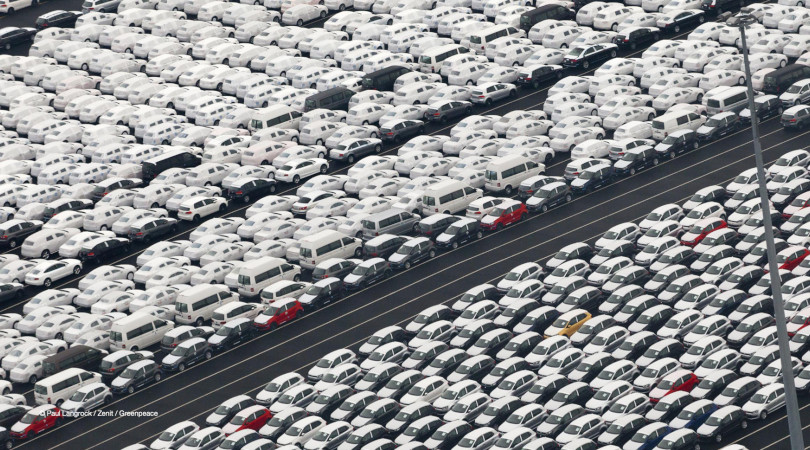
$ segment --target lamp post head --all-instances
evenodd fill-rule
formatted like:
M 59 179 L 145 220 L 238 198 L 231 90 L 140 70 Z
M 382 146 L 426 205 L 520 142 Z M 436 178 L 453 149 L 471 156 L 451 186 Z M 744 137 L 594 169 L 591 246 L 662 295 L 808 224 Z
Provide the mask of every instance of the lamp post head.
M 738 18 L 737 26 L 742 29 L 752 24 L 757 22 L 757 20 L 753 15 L 749 14 L 741 14 L 737 16 Z

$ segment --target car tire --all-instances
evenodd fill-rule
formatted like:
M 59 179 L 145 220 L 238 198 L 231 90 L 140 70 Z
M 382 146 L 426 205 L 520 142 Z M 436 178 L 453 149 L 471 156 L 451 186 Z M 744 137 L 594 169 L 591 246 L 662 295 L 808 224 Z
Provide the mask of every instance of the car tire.
M 243 198 L 243 202 L 246 204 L 250 202 L 250 200 L 251 200 L 249 195 L 245 195 Z
M 15 248 L 17 247 L 17 243 L 16 239 L 13 239 L 9 240 L 9 247 L 11 248 Z
M 457 241 L 455 241 L 451 244 L 451 248 L 453 249 L 457 249 L 459 245 Z
M 50 258 L 50 254 L 49 250 L 43 250 L 42 255 L 41 253 L 41 258 L 46 260 Z
M 295 175 L 292 180 L 293 184 L 298 184 L 300 181 L 300 176 L 296 175 Z
M 193 218 L 191 220 L 195 222 L 199 222 L 200 220 L 200 216 L 199 214 L 195 214 Z
M 186 367 L 185 368 L 185 364 L 181 363 L 178 367 L 178 372 L 182 372 L 184 371 Z
M 28 380 L 30 384 L 35 384 L 38 380 L 38 379 L 36 375 L 32 375 Z
M 132 394 L 136 391 L 135 390 L 134 386 L 130 385 L 127 389 L 127 393 L 131 395 Z
M 320 173 L 322 174 L 326 174 L 328 170 L 328 166 L 326 165 L 322 165 L 320 169 Z
M 680 31 L 680 26 L 676 24 L 673 29 L 675 33 L 679 33 Z
M 476 232 L 476 239 L 481 239 L 483 236 L 482 230 L 481 232 L 480 230 Z
M 541 213 L 544 213 L 548 211 L 548 209 L 549 209 L 547 204 L 545 204 L 541 206 Z
M 485 106 L 488 107 L 492 105 L 492 100 L 491 98 L 487 98 L 484 103 Z
M 43 283 L 44 286 L 50 288 L 50 287 L 52 284 L 52 282 L 50 278 L 46 278 Z
M 198 317 L 195 322 L 195 326 L 200 327 L 204 325 L 204 321 L 202 317 Z M 132 351 L 135 351 L 133 348 Z
M 378 154 L 380 153 L 382 149 L 381 145 L 377 144 L 374 148 L 374 152 Z
M 656 166 L 660 164 L 660 162 L 658 158 L 654 158 L 653 161 L 653 165 Z
M 512 191 L 513 189 L 511 185 L 507 185 L 504 190 L 504 191 L 507 196 L 511 196 Z
M 210 360 L 212 357 L 213 356 L 211 351 L 206 351 L 204 355 L 204 356 L 206 360 Z
M 763 410 L 760 414 L 760 418 L 761 420 L 765 420 L 766 419 L 768 415 L 767 411 Z
M 636 169 L 633 167 L 632 167 L 629 172 L 629 173 L 631 176 L 636 174 Z

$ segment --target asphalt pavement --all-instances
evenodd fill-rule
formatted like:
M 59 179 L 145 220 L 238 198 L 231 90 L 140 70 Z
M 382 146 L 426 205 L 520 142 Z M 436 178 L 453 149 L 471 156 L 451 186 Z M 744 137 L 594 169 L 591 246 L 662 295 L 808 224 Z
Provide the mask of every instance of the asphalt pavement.
M 355 347 L 378 329 L 388 325 L 405 323 L 421 310 L 431 305 L 453 301 L 475 284 L 496 281 L 515 265 L 528 261 L 544 261 L 564 245 L 579 241 L 592 242 L 611 226 L 621 222 L 638 220 L 655 207 L 665 203 L 684 201 L 701 187 L 727 182 L 741 171 L 754 165 L 749 128 L 732 135 L 590 194 L 576 198 L 573 202 L 541 215 L 535 215 L 499 232 L 487 234 L 483 239 L 446 253 L 349 296 L 334 304 L 223 353 L 180 374 L 171 376 L 130 396 L 119 398 L 103 409 L 113 412 L 111 416 L 74 419 L 55 430 L 18 445 L 22 448 L 111 449 L 139 442 L 148 444 L 167 426 L 183 420 L 194 420 L 200 423 L 222 401 L 239 394 L 255 394 L 273 377 L 289 371 L 305 371 L 321 356 L 337 348 Z M 724 444 L 737 440 L 750 449 L 788 449 L 786 424 L 783 412 L 766 420 L 752 423 L 747 430 L 725 437 Z M 810 132 L 785 132 L 774 118 L 761 125 L 762 141 L 766 163 L 774 161 L 783 153 L 803 146 Z M 64 2 L 51 2 L 23 10 L 0 20 L 4 26 L 31 26 L 37 16 L 54 9 L 78 9 L 81 2 L 72 0 Z M 488 109 L 478 108 L 475 113 L 503 114 L 513 109 L 541 109 L 545 91 L 523 91 L 514 99 Z M 561 175 L 566 162 L 565 155 L 559 155 L 549 167 L 549 174 Z M 23 300 L 3 307 L 0 313 L 21 312 L 22 305 L 34 292 Z M 810 424 L 810 402 L 802 397 L 801 404 L 804 422 Z M 109 263 L 133 264 L 142 247 L 137 252 Z M 230 208 L 226 216 L 243 216 L 246 206 L 238 205 Z M 429 126 L 428 133 L 447 134 L 449 126 Z M 53 287 L 75 287 L 79 281 L 77 276 Z M 186 228 L 172 239 L 186 239 L 191 229 Z M 18 46 L 12 53 L 25 54 L 28 50 Z M 333 167 L 331 172 L 343 172 L 346 166 Z M 384 153 L 394 154 L 396 147 L 388 147 Z M 30 394 L 30 386 L 24 386 L 20 392 Z M 293 187 L 280 193 L 294 193 Z

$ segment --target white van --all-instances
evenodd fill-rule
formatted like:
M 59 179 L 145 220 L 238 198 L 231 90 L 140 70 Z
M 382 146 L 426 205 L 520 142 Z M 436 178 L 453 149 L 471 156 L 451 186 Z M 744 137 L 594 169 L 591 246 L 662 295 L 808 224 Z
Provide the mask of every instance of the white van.
M 195 324 L 198 326 L 202 325 L 204 321 L 211 319 L 214 310 L 223 305 L 238 300 L 239 296 L 233 293 L 224 285 L 214 285 L 205 283 L 195 286 L 180 293 L 175 301 L 175 322 L 183 324 Z
M 311 270 L 314 269 L 317 264 L 330 258 L 345 258 L 360 257 L 362 253 L 362 242 L 360 239 L 349 237 L 342 233 L 334 230 L 323 230 L 313 235 L 304 237 L 300 241 L 301 246 L 299 251 L 301 267 Z
M 298 129 L 301 117 L 301 113 L 284 104 L 276 104 L 265 108 L 260 109 L 254 113 L 248 127 L 251 132 L 270 127 L 281 128 Z
M 50 376 L 36 383 L 34 389 L 34 398 L 37 405 L 53 404 L 58 407 L 80 388 L 89 384 L 102 382 L 101 375 L 97 373 L 88 371 L 78 368 L 70 368 Z
M 247 262 L 239 269 L 237 281 L 239 294 L 244 296 L 251 297 L 259 296 L 262 289 L 276 282 L 286 279 L 296 281 L 300 279 L 301 268 L 288 262 L 282 258 L 272 257 L 263 257 Z
M 474 189 L 467 184 L 457 180 L 444 180 L 425 189 L 423 196 L 421 211 L 423 216 L 427 216 L 438 213 L 451 214 L 455 214 L 466 210 L 470 203 L 475 200 L 482 197 L 483 193 L 480 189 Z
M 444 61 L 448 58 L 460 54 L 469 52 L 469 49 L 458 44 L 448 44 L 438 47 L 429 49 L 423 53 L 419 60 L 420 64 L 420 71 L 426 73 L 438 73 L 441 71 Z
M 713 115 L 718 113 L 731 111 L 737 114 L 748 106 L 747 86 L 721 86 L 707 91 L 703 98 L 702 103 L 707 109 L 707 115 Z
M 706 117 L 700 115 L 695 112 L 686 110 L 679 110 L 664 114 L 660 116 L 652 121 L 652 135 L 653 139 L 660 141 L 672 133 L 679 130 L 689 129 L 695 131 L 706 121 Z
M 503 192 L 508 195 L 511 195 L 512 191 L 519 186 L 521 182 L 530 177 L 545 173 L 545 165 L 536 163 L 524 156 L 515 154 L 502 157 L 495 160 L 488 164 L 485 171 L 485 189 L 490 192 Z
M 469 49 L 476 54 L 485 54 L 487 44 L 498 38 L 507 36 L 524 37 L 525 33 L 510 25 L 504 24 L 489 26 L 481 24 L 487 28 L 474 32 L 469 35 Z
M 167 332 L 174 328 L 174 323 L 169 321 L 158 318 L 150 314 L 134 313 L 113 323 L 110 329 L 110 351 L 127 350 L 136 351 L 159 343 L 165 334 Z

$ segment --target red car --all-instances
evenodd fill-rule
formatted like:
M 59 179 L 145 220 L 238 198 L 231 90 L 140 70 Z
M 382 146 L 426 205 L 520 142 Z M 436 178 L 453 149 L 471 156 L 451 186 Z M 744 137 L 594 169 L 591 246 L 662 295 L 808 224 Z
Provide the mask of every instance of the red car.
M 680 391 L 689 392 L 697 385 L 699 381 L 695 374 L 685 369 L 680 369 L 671 373 L 662 379 L 651 391 L 649 395 L 651 402 L 656 403 L 666 396 L 675 392 Z
M 11 427 L 10 432 L 11 437 L 15 439 L 26 439 L 31 438 L 53 427 L 60 425 L 63 419 L 62 412 L 56 405 L 45 404 L 34 408 L 29 411 L 16 423 Z
M 790 271 L 796 267 L 810 254 L 810 250 L 802 246 L 791 246 L 780 251 L 777 255 L 777 264 L 779 264 L 779 269 L 782 269 Z
M 782 217 L 787 220 L 795 213 L 810 206 L 810 193 L 806 192 L 796 197 L 789 205 L 782 214 Z
M 788 335 L 792 338 L 796 333 L 810 325 L 810 308 L 804 308 L 798 312 L 790 319 L 787 325 Z
M 266 307 L 254 320 L 253 326 L 261 330 L 268 330 L 273 329 L 287 322 L 296 318 L 303 311 L 303 307 L 299 301 L 295 299 L 281 299 Z
M 681 237 L 681 244 L 688 246 L 693 247 L 700 243 L 707 235 L 716 230 L 728 227 L 727 222 L 721 218 L 713 217 L 699 220 Z
M 226 436 L 241 430 L 249 429 L 258 431 L 266 422 L 272 418 L 272 415 L 268 409 L 260 405 L 255 405 L 246 408 L 237 413 L 222 429 L 223 432 Z
M 521 220 L 526 215 L 528 215 L 528 211 L 525 205 L 521 202 L 514 200 L 506 200 L 491 210 L 490 213 L 481 220 L 481 228 L 489 230 L 496 230 Z

